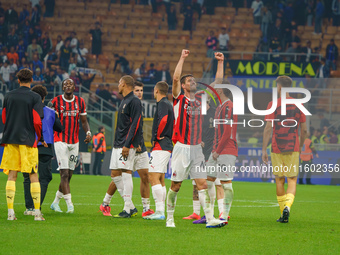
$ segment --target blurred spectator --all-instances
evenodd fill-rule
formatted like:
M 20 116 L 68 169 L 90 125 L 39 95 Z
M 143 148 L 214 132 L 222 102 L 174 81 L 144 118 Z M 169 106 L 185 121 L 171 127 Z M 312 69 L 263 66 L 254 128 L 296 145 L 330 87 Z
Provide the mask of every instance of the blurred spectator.
M 263 2 L 260 0 L 254 0 L 252 3 L 251 8 L 253 12 L 254 22 L 256 24 L 261 24 L 261 10 L 263 6 Z
M 2 9 L 2 5 L 0 1 L 0 17 L 4 17 L 5 15 L 5 11 L 3 7 Z
M 163 64 L 162 66 L 162 70 L 161 71 L 157 71 L 155 81 L 156 79 L 156 82 L 160 81 L 164 81 L 168 83 L 169 84 L 173 83 L 172 82 L 171 75 L 169 71 L 168 65 L 167 64 Z
M 306 10 L 307 5 L 306 4 L 308 0 L 296 0 L 293 6 L 294 20 L 296 20 L 297 25 L 300 26 L 304 26 L 305 24 L 305 16 L 300 14 L 302 13 L 302 11 Z
M 18 67 L 16 63 L 14 63 L 13 59 L 10 59 L 9 62 L 10 62 L 9 67 L 10 65 L 10 73 L 11 73 L 14 78 L 16 73 L 17 73 L 18 69 Z
M 56 79 L 56 83 L 59 85 L 61 85 L 61 82 L 64 80 L 69 78 L 69 74 L 66 71 L 66 70 L 60 67 L 57 70 Z
M 39 59 L 38 54 L 34 54 L 33 56 L 33 60 L 31 64 L 31 70 L 35 73 L 37 68 L 40 68 L 38 69 L 43 70 L 44 66 L 42 62 Z
M 90 90 L 91 84 L 94 79 L 96 75 L 97 74 L 93 74 L 90 78 L 89 76 L 86 72 L 85 74 L 81 72 L 79 73 L 78 71 L 77 76 L 79 78 L 80 82 L 81 83 L 83 87 L 88 88 L 86 89 Z
M 318 115 L 318 116 L 320 120 L 320 129 L 323 130 L 324 130 L 324 127 L 328 128 L 330 125 L 329 120 L 326 118 L 325 118 L 323 113 L 321 111 Z
M 96 94 L 100 97 L 108 102 L 111 102 L 112 101 L 112 97 L 110 92 L 109 91 L 104 85 L 105 84 L 99 84 L 97 93 Z M 104 108 L 105 107 L 109 109 L 111 108 L 109 104 L 105 102 L 104 104 Z
M 32 4 L 32 8 L 33 8 L 37 5 L 39 5 L 41 0 L 30 0 L 31 4 Z
M 71 57 L 69 61 L 69 65 L 68 72 L 70 75 L 72 70 L 73 71 L 77 66 L 76 67 L 76 62 L 74 57 Z
M 50 86 L 54 86 L 54 82 L 56 78 L 56 76 L 54 72 L 55 71 L 50 71 L 50 69 L 48 68 L 46 68 L 44 74 L 43 73 L 44 82 L 45 86 L 50 85 Z
M 273 39 L 275 37 L 276 37 L 280 40 L 282 39 L 283 33 L 283 28 L 282 23 L 280 19 L 276 19 L 275 24 L 270 30 L 270 35 L 269 37 Z
M 167 16 L 168 26 L 168 30 L 176 30 L 177 22 L 176 10 L 174 5 L 171 5 L 170 10 Z
M 12 28 L 10 33 L 7 38 L 7 47 L 10 48 L 13 46 L 14 46 L 18 45 L 19 39 L 18 34 L 17 36 L 15 28 Z
M 286 50 L 286 53 L 290 53 L 291 54 L 295 53 L 299 53 L 298 47 L 298 43 L 296 42 L 292 42 L 290 47 Z M 286 57 L 286 61 L 290 62 L 295 61 L 296 61 L 296 59 L 294 55 L 287 55 Z
M 59 55 L 60 65 L 64 70 L 68 70 L 70 55 L 71 57 L 71 52 L 72 50 L 69 45 L 70 45 L 70 41 L 68 40 L 66 40 L 64 45 L 60 48 Z
M 57 36 L 57 40 L 56 49 L 55 50 L 58 55 L 60 50 L 60 49 L 63 45 L 63 41 L 61 35 L 59 35 Z
M 13 45 L 10 49 L 10 51 L 11 52 L 7 53 L 7 59 L 10 60 L 12 59 L 15 64 L 18 64 L 19 62 L 19 57 L 17 53 L 16 54 L 15 49 Z
M 324 6 L 321 0 L 317 0 L 316 8 L 315 13 L 315 29 L 314 33 L 318 34 L 322 33 L 322 19 L 324 15 L 324 10 L 325 12 Z
M 74 71 L 73 69 L 70 73 L 70 80 L 71 78 L 74 82 L 76 86 L 79 86 L 80 85 L 80 81 L 79 77 L 77 77 L 75 69 Z
M 13 89 L 11 87 L 10 77 L 11 71 L 9 64 L 10 64 L 8 60 L 6 61 L 5 61 L 3 65 L 0 69 L 0 77 L 2 82 L 6 84 L 9 90 Z
M 269 52 L 274 53 L 279 53 L 281 50 L 280 42 L 278 38 L 279 37 L 275 35 L 271 41 L 269 47 Z M 279 61 L 280 59 L 280 55 L 278 54 L 272 54 L 271 57 L 271 59 L 275 61 Z
M 16 47 L 16 51 L 19 57 L 19 61 L 20 60 L 25 56 L 26 50 L 24 43 L 24 40 L 21 39 Z
M 88 49 L 84 47 L 84 43 L 81 42 L 79 45 L 79 47 L 77 53 L 77 66 L 82 67 L 88 68 L 86 67 L 88 67 L 87 60 Z
M 200 20 L 201 19 L 202 11 L 203 0 L 192 0 L 192 9 L 197 12 L 198 16 L 198 20 Z
M 330 128 L 332 129 L 329 129 L 329 133 L 330 137 L 329 142 L 332 144 L 336 144 L 338 143 L 338 139 L 336 131 L 335 132 L 334 128 Z
M 162 1 L 165 6 L 166 10 L 166 13 L 169 14 L 171 6 L 171 1 L 169 0 L 164 0 Z
M 192 5 L 187 5 L 186 8 L 183 13 L 184 14 L 184 18 L 183 31 L 191 31 L 192 29 L 193 13 L 191 6 Z
M 289 39 L 289 45 L 287 46 L 291 46 L 293 42 L 297 43 L 297 47 L 300 48 L 301 39 L 300 38 L 297 34 L 297 30 L 293 29 L 292 31 L 291 29 L 291 35 Z
M 311 139 L 314 144 L 318 143 L 316 144 L 320 143 L 319 139 L 321 135 L 321 130 L 319 129 L 314 129 L 313 134 L 311 138 Z
M 129 64 L 128 60 L 124 57 L 117 55 L 119 54 L 114 54 L 115 63 L 114 67 L 113 72 L 115 72 L 118 65 L 119 63 L 121 70 L 121 72 L 124 74 L 130 74 L 131 72 L 129 65 Z
M 29 43 L 30 27 L 29 20 L 25 20 L 24 23 L 21 28 L 22 40 L 23 38 L 26 48 Z M 33 32 L 34 34 L 34 31 Z
M 215 49 L 216 50 L 218 42 L 218 39 L 215 37 L 214 32 L 215 31 L 211 30 L 209 35 L 206 40 L 205 43 L 207 47 L 207 57 L 213 57 L 214 53 Z
M 102 41 L 101 37 L 103 33 L 102 32 L 100 28 L 100 23 L 98 22 L 95 23 L 95 28 L 90 30 L 90 32 L 92 35 L 92 49 L 91 53 L 97 56 L 97 61 L 98 59 L 98 54 L 99 56 L 102 52 L 101 47 L 102 49 Z
M 20 24 L 24 24 L 25 20 L 29 18 L 30 14 L 27 8 L 27 4 L 23 4 L 22 11 L 20 13 L 19 20 Z
M 336 64 L 338 57 L 338 47 L 335 45 L 334 40 L 335 39 L 331 39 L 329 44 L 327 45 L 326 52 L 326 63 L 330 69 L 331 68 L 333 69 L 331 70 L 336 70 Z
M 332 3 L 333 20 L 333 26 L 339 26 L 340 24 L 340 0 L 333 0 Z
M 53 17 L 54 13 L 55 4 L 55 0 L 44 0 L 45 10 L 44 18 L 45 17 Z
M 306 42 L 306 46 L 302 48 L 301 53 L 303 53 L 306 55 L 301 57 L 301 62 L 308 62 L 306 63 L 310 62 L 311 58 L 311 56 L 310 56 L 313 52 L 312 48 L 311 47 L 311 43 L 309 40 Z
M 27 58 L 23 57 L 20 62 L 21 62 L 19 66 L 19 71 L 25 68 L 30 69 L 29 64 L 28 64 L 26 59 Z
M 42 48 L 43 52 L 42 54 L 42 58 L 46 58 L 45 57 L 47 54 L 52 48 L 52 41 L 49 36 L 49 32 L 45 32 L 40 44 Z
M 261 28 L 263 35 L 263 37 L 267 38 L 268 34 L 268 28 L 272 22 L 272 15 L 270 11 L 269 11 L 267 7 L 263 7 L 262 12 L 262 17 Z
M 219 49 L 223 51 L 227 51 L 228 49 L 228 43 L 230 39 L 225 27 L 222 27 L 221 29 L 221 33 L 219 35 L 218 39 L 219 45 Z
M 146 75 L 145 63 L 142 63 L 140 67 L 136 69 L 134 73 L 135 77 L 135 78 L 137 81 L 141 81 L 141 83 Z
M 32 44 L 30 44 L 27 48 L 27 58 L 28 62 L 31 62 L 33 60 L 33 56 L 35 53 L 39 54 L 39 59 L 43 52 L 42 53 L 42 49 L 41 46 L 36 43 L 37 41 L 37 39 L 35 38 L 32 39 Z
M 311 26 L 313 25 L 314 9 L 314 1 L 312 0 L 308 0 L 308 2 L 306 10 L 307 26 Z
M 330 71 L 329 66 L 326 65 L 326 59 L 324 58 L 322 58 L 320 63 L 321 63 L 319 68 L 318 69 L 316 73 L 316 78 L 329 78 L 330 74 Z
M 36 68 L 35 73 L 33 76 L 33 81 L 32 85 L 40 84 L 44 84 L 44 78 L 42 74 L 41 75 L 41 70 L 40 68 Z
M 35 34 L 35 30 L 31 27 L 30 26 L 28 33 L 28 38 L 27 43 L 29 44 L 27 45 L 32 44 L 34 38 L 35 39 L 37 40 L 38 37 L 36 33 Z
M 44 59 L 44 64 L 45 68 L 55 69 L 53 67 L 53 66 L 57 66 L 59 64 L 59 60 L 57 55 L 53 49 L 51 48 L 49 52 L 46 55 Z
M 152 7 L 152 13 L 157 13 L 157 1 L 155 0 L 150 0 L 150 3 Z
M 3 48 L 0 52 L 0 59 L 1 63 L 4 63 L 8 60 L 6 52 Z
M 8 26 L 14 25 L 18 25 L 19 21 L 18 13 L 14 10 L 13 3 L 11 3 L 9 8 L 8 9 L 5 13 L 5 24 Z
M 326 145 L 324 144 L 329 144 L 329 138 L 328 129 L 325 125 L 322 129 L 322 134 L 320 138 L 320 144 Z M 325 147 L 323 147 L 319 150 L 325 150 Z
M 40 23 L 40 15 L 39 6 L 37 5 L 36 4 L 33 8 L 31 16 L 31 26 L 33 26 L 34 27 L 39 25 Z
M 155 79 L 157 71 L 153 62 L 152 64 L 151 62 L 150 67 L 148 71 L 148 76 L 150 80 L 150 81 L 153 85 L 155 83 Z
M 286 23 L 291 23 L 293 19 L 294 15 L 293 4 L 292 2 L 288 2 L 284 10 L 284 16 L 283 14 Z
M 70 38 L 71 38 L 70 42 L 70 46 L 72 49 L 72 53 L 74 54 L 78 54 L 78 39 L 76 37 L 76 32 L 72 31 L 70 34 Z

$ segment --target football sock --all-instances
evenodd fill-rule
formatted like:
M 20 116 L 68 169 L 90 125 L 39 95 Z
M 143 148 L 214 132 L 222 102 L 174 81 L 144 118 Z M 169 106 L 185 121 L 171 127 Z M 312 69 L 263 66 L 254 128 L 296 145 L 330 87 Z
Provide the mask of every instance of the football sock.
M 198 200 L 193 200 L 193 212 L 198 215 L 200 215 L 200 201 Z
M 112 195 L 110 195 L 107 193 L 106 193 L 104 198 L 103 201 L 103 205 L 106 206 L 104 205 L 109 205 L 111 201 L 112 197 Z
M 165 203 L 166 199 L 166 186 L 162 186 L 163 194 L 163 200 Z
M 169 219 L 173 218 L 175 208 L 177 199 L 177 192 L 173 191 L 170 187 L 167 197 L 167 219 Z
M 124 200 L 124 193 L 123 195 L 124 189 L 124 185 L 123 181 L 122 176 L 117 176 L 115 177 L 111 177 L 112 180 L 115 184 L 119 193 Z
M 277 200 L 280 208 L 281 215 L 282 215 L 284 207 L 285 207 L 286 199 L 286 194 L 282 196 L 277 196 Z
M 223 219 L 224 217 L 226 220 L 229 215 L 230 210 L 232 203 L 234 194 L 232 186 L 232 183 L 228 183 L 226 184 L 222 184 L 222 185 L 224 192 L 224 206 Z
M 124 189 L 124 193 L 123 191 L 124 197 L 124 210 L 129 213 L 130 213 L 130 210 L 135 208 L 135 207 L 132 201 L 133 186 L 132 175 L 124 172 L 122 174 Z
M 144 197 L 141 198 L 143 207 L 143 212 L 145 212 L 149 210 L 150 208 L 150 199 L 148 198 L 142 198 Z
M 213 218 L 213 211 L 211 210 L 211 206 L 210 197 L 207 189 L 202 189 L 204 190 L 199 190 L 198 193 L 200 203 L 204 211 L 206 218 L 208 222 Z
M 286 201 L 284 206 L 286 206 L 290 209 L 294 201 L 295 196 L 293 194 L 289 193 L 287 194 L 286 195 Z
M 219 213 L 220 216 L 222 212 L 223 214 L 223 209 L 224 207 L 223 202 L 224 204 L 224 199 L 218 199 L 217 201 L 218 205 Z
M 7 181 L 6 187 L 6 191 L 7 205 L 9 210 L 13 210 L 13 207 L 15 194 L 16 188 L 15 181 Z M 13 212 L 11 211 L 13 213 L 15 212 L 13 211 Z M 10 211 L 8 212 L 10 213 Z
M 63 199 L 63 193 L 58 190 L 57 190 L 55 198 L 53 202 L 54 203 L 59 204 L 59 202 L 61 199 L 62 197 Z
M 164 213 L 165 206 L 163 198 L 163 189 L 160 183 L 156 185 L 152 186 L 152 193 L 155 201 L 156 207 L 156 212 L 162 212 Z
M 32 199 L 33 199 L 34 207 L 35 210 L 40 210 L 41 193 L 41 189 L 40 184 L 39 182 L 33 182 L 35 183 L 31 183 L 30 188 Z
M 211 204 L 211 208 L 214 212 L 214 207 L 216 195 L 215 183 L 207 180 L 208 190 L 208 192 L 210 199 Z
M 68 207 L 71 205 L 73 205 L 72 202 L 71 197 L 71 193 L 70 193 L 68 194 L 67 194 L 63 196 Z

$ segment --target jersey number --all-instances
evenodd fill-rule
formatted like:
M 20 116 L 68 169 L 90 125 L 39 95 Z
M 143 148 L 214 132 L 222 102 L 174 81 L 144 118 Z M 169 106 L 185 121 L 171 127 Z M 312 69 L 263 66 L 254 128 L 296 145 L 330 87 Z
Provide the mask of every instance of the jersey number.
M 125 160 L 123 161 L 127 161 L 127 157 L 123 157 L 121 152 L 120 156 L 121 155 L 119 159 L 120 161 Z
M 69 159 L 69 161 L 73 162 L 77 162 L 78 156 L 71 155 Z
M 150 157 L 149 164 L 152 164 L 153 157 L 151 155 Z

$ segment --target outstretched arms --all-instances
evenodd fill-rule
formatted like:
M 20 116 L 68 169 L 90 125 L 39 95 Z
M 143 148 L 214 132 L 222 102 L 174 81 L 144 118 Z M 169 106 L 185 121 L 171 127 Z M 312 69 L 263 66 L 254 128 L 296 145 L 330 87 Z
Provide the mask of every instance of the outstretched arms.
M 179 95 L 181 91 L 180 77 L 181 77 L 183 65 L 186 57 L 188 57 L 188 56 L 190 52 L 189 50 L 183 49 L 181 55 L 181 56 L 175 69 L 174 75 L 173 76 L 173 80 L 172 93 L 174 98 L 177 98 Z

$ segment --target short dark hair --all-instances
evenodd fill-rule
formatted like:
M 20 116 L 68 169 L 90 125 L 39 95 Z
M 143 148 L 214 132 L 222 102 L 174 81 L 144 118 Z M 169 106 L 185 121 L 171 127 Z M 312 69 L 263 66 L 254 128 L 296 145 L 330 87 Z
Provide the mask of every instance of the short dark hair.
M 279 76 L 278 78 L 277 76 L 276 83 L 281 85 L 283 87 L 291 87 L 293 82 L 291 78 L 287 76 Z
M 32 81 L 33 73 L 32 71 L 26 68 L 21 70 L 20 70 L 17 75 L 18 80 L 19 78 L 20 83 L 30 83 Z
M 104 126 L 99 126 L 98 128 L 98 132 L 101 132 L 102 129 L 104 129 Z
M 180 83 L 183 84 L 185 83 L 187 77 L 193 77 L 193 75 L 191 74 L 185 74 L 187 75 L 183 75 L 180 79 Z
M 134 87 L 138 86 L 139 87 L 144 87 L 144 84 L 143 83 L 139 81 L 135 81 L 134 83 Z
M 44 99 L 47 95 L 48 93 L 46 87 L 42 85 L 35 85 L 31 90 L 35 92 L 41 96 L 41 99 Z
M 126 75 L 120 78 L 123 80 L 124 80 L 125 84 L 130 87 L 133 88 L 134 86 L 134 82 L 135 82 L 132 76 L 128 75 Z
M 155 85 L 155 89 L 156 87 L 160 92 L 163 95 L 167 95 L 169 89 L 169 85 L 165 82 L 164 81 L 160 81 Z

